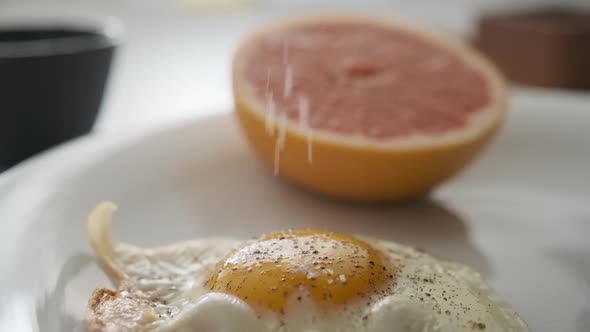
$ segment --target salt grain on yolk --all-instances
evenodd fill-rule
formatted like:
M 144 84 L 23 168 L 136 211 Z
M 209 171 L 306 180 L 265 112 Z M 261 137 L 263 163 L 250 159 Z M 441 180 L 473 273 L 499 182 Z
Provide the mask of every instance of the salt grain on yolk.
M 364 242 L 346 235 L 314 230 L 295 230 L 264 235 L 255 242 L 233 252 L 221 263 L 207 282 L 206 286 L 212 291 L 230 294 L 240 298 L 256 309 L 269 309 L 276 312 L 284 313 L 286 303 L 294 297 L 301 302 L 304 296 L 309 296 L 320 308 L 329 310 L 335 306 L 349 304 L 382 291 L 392 283 L 394 276 L 394 268 L 380 252 Z

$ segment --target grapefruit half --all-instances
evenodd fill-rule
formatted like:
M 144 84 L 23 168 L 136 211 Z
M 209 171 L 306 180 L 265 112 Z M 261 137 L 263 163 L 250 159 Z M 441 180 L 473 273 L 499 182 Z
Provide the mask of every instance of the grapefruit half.
M 507 88 L 499 72 L 484 58 L 463 43 L 407 24 L 371 18 L 323 17 L 288 21 L 265 28 L 245 39 L 233 58 L 233 88 L 236 112 L 247 137 L 263 160 L 280 175 L 295 183 L 329 196 L 362 201 L 386 201 L 404 199 L 422 195 L 466 166 L 490 140 L 504 116 L 507 102 Z

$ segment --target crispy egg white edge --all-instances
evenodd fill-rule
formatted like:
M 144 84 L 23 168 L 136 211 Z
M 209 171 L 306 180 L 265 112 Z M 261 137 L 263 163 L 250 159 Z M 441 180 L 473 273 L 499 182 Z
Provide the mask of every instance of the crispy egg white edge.
M 135 318 L 138 324 L 144 324 L 146 329 L 137 326 L 137 331 L 149 330 L 164 331 L 191 331 L 197 328 L 201 331 L 213 330 L 219 331 L 303 331 L 313 326 L 290 329 L 289 326 L 303 325 L 297 320 L 260 320 L 248 304 L 231 295 L 209 292 L 202 287 L 194 286 L 204 284 L 207 275 L 212 271 L 216 264 L 238 246 L 249 242 L 218 238 L 183 242 L 161 247 L 145 249 L 113 241 L 110 234 L 112 215 L 116 208 L 112 203 L 103 203 L 93 210 L 88 219 L 88 237 L 102 267 L 119 289 L 119 296 L 165 297 L 166 305 L 157 308 L 164 312 L 168 310 L 174 311 L 174 318 L 163 316 L 148 322 Z M 364 330 L 370 332 L 392 331 L 396 325 L 399 330 L 444 332 L 457 331 L 457 326 L 443 316 L 436 315 L 419 304 L 400 297 L 390 296 L 374 303 L 364 312 L 372 318 L 364 323 Z M 530 330 L 508 304 L 500 299 L 492 289 L 485 284 L 477 272 L 460 264 L 436 259 L 407 246 L 363 236 L 356 237 L 385 252 L 394 250 L 410 259 L 436 263 L 439 268 L 454 273 L 456 277 L 463 278 L 487 301 L 495 306 L 499 313 L 497 317 L 506 328 L 501 331 L 525 332 Z M 341 331 L 337 328 L 342 317 L 334 316 L 338 318 L 327 320 L 321 330 Z M 173 275 L 179 279 L 165 284 L 163 279 Z M 209 256 L 195 265 L 190 263 L 204 256 Z M 359 326 L 350 326 L 349 331 L 358 331 Z M 149 279 L 149 275 L 156 275 L 154 280 Z M 163 291 L 163 287 L 168 287 L 169 292 Z M 114 327 L 105 331 L 118 330 Z M 136 283 L 131 282 L 133 278 L 137 279 Z M 177 287 L 170 292 L 172 286 Z

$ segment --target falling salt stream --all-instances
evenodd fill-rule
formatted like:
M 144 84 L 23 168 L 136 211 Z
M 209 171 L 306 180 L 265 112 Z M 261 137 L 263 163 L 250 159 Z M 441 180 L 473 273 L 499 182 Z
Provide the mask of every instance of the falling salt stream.
M 287 63 L 285 71 L 284 87 L 283 92 L 283 99 L 286 99 L 290 97 L 292 91 L 293 83 L 293 70 L 291 65 Z
M 270 66 L 267 70 L 266 80 L 265 95 L 265 128 L 268 135 L 273 136 L 274 134 L 274 123 L 275 111 L 274 98 L 273 94 L 270 90 L 271 69 Z
M 307 140 L 307 158 L 309 163 L 312 164 L 312 148 L 313 134 L 309 122 L 309 98 L 305 95 L 300 95 L 298 99 L 299 129 L 305 132 Z M 280 115 L 278 126 L 278 134 L 275 142 L 274 161 L 274 174 L 279 175 L 280 154 L 285 146 L 287 123 L 288 120 L 286 111 L 282 111 Z M 266 93 L 266 117 L 265 122 L 267 133 L 272 136 L 274 131 L 276 112 L 276 107 L 273 94 L 270 90 L 270 79 L 271 73 L 270 68 L 267 70 Z M 285 67 L 283 90 L 283 99 L 287 99 L 291 96 L 293 88 L 293 79 L 294 73 L 292 65 L 288 63 L 289 57 L 289 53 L 288 40 L 283 40 L 283 51 L 282 60 Z
M 287 116 L 286 112 L 282 112 L 280 116 L 278 127 L 278 133 L 277 138 L 275 144 L 274 169 L 274 174 L 278 176 L 279 172 L 280 152 L 284 149 L 286 136 Z
M 285 143 L 286 133 L 287 119 L 287 115 L 286 111 L 281 112 L 279 124 L 278 129 L 278 134 L 275 142 L 274 161 L 274 174 L 279 175 L 280 153 L 284 149 Z M 288 42 L 285 38 L 283 41 L 283 55 L 282 60 L 285 67 L 285 71 L 283 87 L 283 99 L 287 99 L 290 95 L 292 90 L 292 83 L 293 77 L 292 68 L 290 64 L 288 64 Z M 273 103 L 273 115 L 274 113 L 274 101 Z M 268 82 L 270 82 L 270 78 L 269 76 Z
M 312 130 L 309 123 L 309 98 L 305 95 L 300 95 L 299 98 L 298 110 L 299 114 L 299 128 L 304 131 L 307 139 L 307 155 L 308 163 L 312 164 L 312 143 L 313 135 Z
M 265 128 L 268 135 L 272 136 L 274 135 L 275 115 L 275 105 L 272 91 L 266 94 L 265 119 Z

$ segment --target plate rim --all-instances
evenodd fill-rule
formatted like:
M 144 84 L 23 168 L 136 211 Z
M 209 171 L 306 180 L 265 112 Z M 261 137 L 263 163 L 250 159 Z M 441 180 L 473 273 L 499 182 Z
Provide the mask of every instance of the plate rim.
M 43 165 L 53 163 L 57 160 L 59 155 L 70 155 L 76 151 L 92 150 L 103 149 L 107 151 L 128 145 L 145 138 L 152 136 L 161 134 L 203 121 L 211 121 L 212 119 L 224 117 L 233 117 L 233 112 L 226 112 L 220 113 L 212 113 L 204 115 L 200 115 L 178 120 L 160 125 L 144 127 L 131 128 L 125 131 L 119 130 L 111 132 L 107 131 L 98 131 L 94 130 L 88 133 L 59 144 L 26 159 L 17 164 L 12 166 L 0 173 L 0 197 L 10 193 L 10 188 L 22 181 L 26 181 L 23 177 L 35 174 L 36 169 Z

